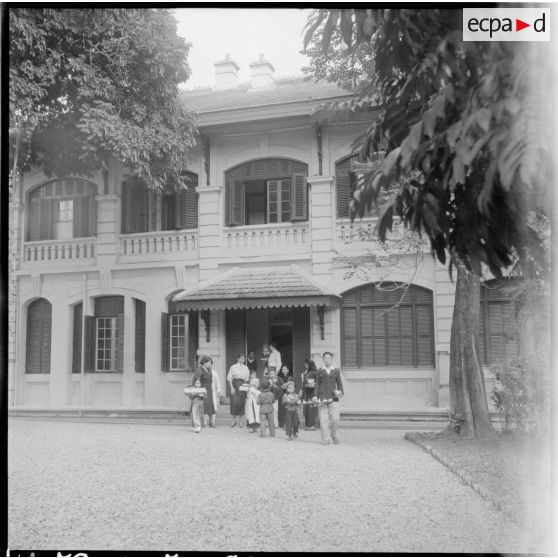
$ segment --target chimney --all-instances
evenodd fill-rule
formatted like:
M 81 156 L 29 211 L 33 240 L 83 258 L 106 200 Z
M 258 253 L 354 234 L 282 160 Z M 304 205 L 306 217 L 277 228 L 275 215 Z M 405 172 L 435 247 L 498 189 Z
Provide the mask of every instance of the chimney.
M 221 90 L 237 88 L 238 84 L 238 72 L 239 68 L 237 64 L 231 59 L 229 54 L 227 54 L 224 60 L 220 61 L 214 63 L 215 69 L 215 89 Z
M 263 54 L 260 54 L 259 59 L 256 61 L 249 64 L 251 71 L 251 88 L 256 89 L 266 88 L 274 83 L 273 72 L 274 74 L 275 69 L 265 58 Z

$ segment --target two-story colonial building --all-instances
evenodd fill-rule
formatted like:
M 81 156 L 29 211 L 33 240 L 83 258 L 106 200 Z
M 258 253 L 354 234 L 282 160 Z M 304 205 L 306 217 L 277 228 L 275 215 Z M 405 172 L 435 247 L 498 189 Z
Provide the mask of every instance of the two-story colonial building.
M 301 77 L 275 79 L 273 66 L 262 57 L 251 65 L 252 81 L 238 84 L 238 66 L 227 56 L 216 67 L 216 87 L 182 92 L 186 106 L 197 113 L 202 142 L 186 163 L 191 188 L 178 194 L 162 195 L 143 189 L 116 163 L 104 177 L 48 179 L 38 172 L 25 175 L 19 192 L 16 321 L 10 345 L 9 388 L 11 407 L 66 407 L 184 409 L 188 404 L 182 388 L 190 384 L 198 356 L 211 355 L 222 384 L 239 351 L 254 349 L 259 356 L 263 344 L 274 340 L 297 380 L 307 357 L 321 364 L 322 351 L 332 351 L 345 385 L 344 411 L 398 410 L 414 411 L 447 405 L 450 330 L 455 290 L 446 270 L 398 226 L 385 246 L 370 238 L 378 215 L 374 213 L 351 225 L 347 205 L 359 171 L 350 147 L 354 138 L 367 127 L 366 120 L 317 124 L 311 115 L 315 107 L 325 101 L 348 99 L 349 95 L 332 84 L 307 82 Z M 481 343 L 484 361 L 516 354 L 511 305 L 499 287 L 483 287 Z

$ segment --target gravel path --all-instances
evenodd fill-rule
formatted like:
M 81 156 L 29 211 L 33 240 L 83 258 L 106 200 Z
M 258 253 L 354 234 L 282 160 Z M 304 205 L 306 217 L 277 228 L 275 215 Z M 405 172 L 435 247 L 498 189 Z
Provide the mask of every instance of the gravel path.
M 171 425 L 65 422 L 11 419 L 9 423 L 9 545 L 11 549 L 56 549 L 309 552 L 536 553 L 518 531 L 517 525 L 491 506 L 433 458 L 403 438 L 403 431 L 342 429 L 342 446 L 321 446 L 318 432 L 302 432 L 299 440 L 287 442 L 282 431 L 275 439 L 224 426 L 195 435 L 189 427 Z

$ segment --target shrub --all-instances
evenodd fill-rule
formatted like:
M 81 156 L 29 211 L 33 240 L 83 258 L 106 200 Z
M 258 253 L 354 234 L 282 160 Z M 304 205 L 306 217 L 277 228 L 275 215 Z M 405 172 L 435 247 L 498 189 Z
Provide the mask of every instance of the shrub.
M 505 360 L 499 360 L 490 367 L 496 380 L 492 393 L 492 399 L 502 419 L 502 428 L 503 432 L 541 430 L 547 427 L 548 423 L 547 419 L 549 408 L 549 370 L 548 363 L 538 355 L 527 359 L 520 358 Z

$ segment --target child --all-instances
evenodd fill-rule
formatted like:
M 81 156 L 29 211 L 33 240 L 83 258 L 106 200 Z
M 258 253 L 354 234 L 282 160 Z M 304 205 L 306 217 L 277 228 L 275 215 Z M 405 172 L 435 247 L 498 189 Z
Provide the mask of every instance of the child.
M 190 394 L 189 396 L 192 401 L 191 406 L 191 415 L 195 433 L 201 433 L 201 428 L 202 422 L 204 415 L 204 402 L 206 395 L 204 394 Z M 194 387 L 199 388 L 201 387 L 201 382 L 199 377 L 194 379 Z
M 270 370 L 268 378 L 270 386 L 270 391 L 274 396 L 274 401 L 280 401 L 283 395 L 277 377 L 276 373 Z M 278 428 L 278 406 L 274 404 L 273 409 L 273 416 L 274 428 Z
M 250 379 L 250 386 L 247 392 L 245 407 L 245 413 L 248 427 L 250 433 L 254 433 L 259 426 L 260 414 L 260 407 L 258 401 L 258 397 L 260 393 L 259 389 L 259 381 L 256 376 Z
M 279 401 L 282 401 L 286 391 L 286 385 L 292 380 L 292 376 L 289 367 L 286 365 L 282 365 L 281 369 L 277 376 L 278 396 Z M 279 405 L 278 410 L 278 427 L 283 428 L 285 424 L 285 408 L 283 405 Z
M 266 432 L 266 427 L 268 424 L 270 431 L 270 436 L 275 437 L 275 427 L 273 414 L 274 410 L 275 395 L 270 391 L 270 383 L 267 379 L 263 379 L 261 385 L 261 391 L 258 397 L 258 403 L 260 406 L 260 436 L 265 438 Z
M 287 382 L 285 385 L 286 393 L 283 397 L 283 404 L 286 408 L 285 415 L 285 424 L 286 432 L 289 441 L 298 438 L 299 426 L 300 422 L 297 409 L 301 402 L 299 395 L 295 393 L 295 386 L 294 382 Z

